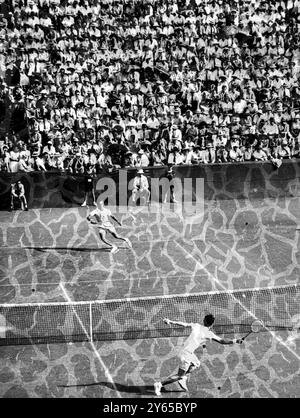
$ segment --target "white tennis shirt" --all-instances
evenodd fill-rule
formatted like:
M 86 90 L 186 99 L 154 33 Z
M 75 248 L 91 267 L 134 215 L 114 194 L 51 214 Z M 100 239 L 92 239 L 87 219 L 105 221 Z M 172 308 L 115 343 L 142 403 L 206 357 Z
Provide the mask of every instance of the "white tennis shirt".
M 107 225 L 111 225 L 110 216 L 111 216 L 111 212 L 110 210 L 105 208 L 102 210 L 101 210 L 98 208 L 97 208 L 91 212 L 89 216 L 91 217 L 96 215 L 100 220 L 100 224 L 104 226 Z
M 215 339 L 219 341 L 221 338 L 216 335 L 208 328 L 200 324 L 196 323 L 191 323 L 190 325 L 192 329 L 191 333 L 185 342 L 183 346 L 183 349 L 189 351 L 189 352 L 193 352 L 202 344 L 207 340 Z

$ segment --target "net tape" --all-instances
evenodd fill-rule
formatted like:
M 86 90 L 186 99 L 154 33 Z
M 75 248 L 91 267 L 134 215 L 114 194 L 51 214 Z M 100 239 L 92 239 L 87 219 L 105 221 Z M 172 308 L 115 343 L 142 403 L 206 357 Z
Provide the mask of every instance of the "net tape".
M 212 313 L 216 319 L 213 329 L 216 334 L 232 334 L 249 332 L 252 322 L 256 319 L 262 320 L 267 329 L 277 330 L 282 329 L 295 329 L 295 318 L 300 312 L 300 285 L 291 285 L 271 288 L 213 292 L 195 294 L 112 300 L 82 302 L 0 305 L 0 317 L 7 328 L 3 333 L 3 323 L 0 338 L 0 345 L 9 345 L 89 341 L 100 340 L 104 341 L 161 337 L 181 336 L 188 335 L 189 329 L 165 324 L 162 319 L 166 317 L 173 320 L 202 323 L 205 314 Z

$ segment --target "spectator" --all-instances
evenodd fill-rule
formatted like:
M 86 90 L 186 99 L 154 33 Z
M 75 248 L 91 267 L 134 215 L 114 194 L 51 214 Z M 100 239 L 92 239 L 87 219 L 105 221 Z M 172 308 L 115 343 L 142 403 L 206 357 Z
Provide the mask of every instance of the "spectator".
M 278 148 L 278 156 L 281 158 L 291 158 L 291 151 L 286 140 L 284 139 L 281 143 Z
M 108 154 L 107 150 L 102 150 L 104 151 L 100 154 L 98 162 L 100 169 L 102 169 L 106 170 L 111 171 L 112 167 L 113 167 L 112 160 L 111 156 Z
M 28 172 L 33 171 L 33 170 L 26 160 L 26 155 L 22 154 L 20 157 L 18 169 L 18 171 L 24 172 Z
M 256 148 L 253 153 L 253 157 L 255 161 L 266 161 L 267 159 L 267 155 L 263 149 L 263 148 L 262 144 L 259 144 Z
M 84 202 L 80 205 L 83 207 L 87 206 L 89 195 L 91 195 L 93 199 L 93 205 L 96 206 L 97 206 L 94 188 L 94 179 L 91 171 L 92 171 L 90 166 L 88 172 L 85 176 L 84 179 L 85 188 L 84 186 L 85 195 Z
M 175 145 L 169 153 L 168 160 L 168 164 L 172 164 L 177 165 L 183 164 L 184 158 L 181 154 L 179 150 Z
M 163 199 L 163 202 L 166 203 L 168 202 L 173 203 L 177 203 L 177 201 L 175 197 L 175 191 L 174 193 L 175 188 L 174 183 L 172 183 L 173 178 L 174 180 L 175 174 L 172 168 L 173 167 L 170 167 L 167 173 L 166 177 L 169 182 L 169 186 Z
M 228 162 L 228 152 L 225 147 L 224 145 L 220 145 L 217 149 L 216 154 L 216 162 L 219 163 Z
M 50 140 L 46 143 L 48 144 L 44 146 L 42 152 L 44 154 L 48 154 L 50 156 L 54 156 L 56 154 L 56 150 L 51 140 Z
M 244 161 L 249 161 L 253 160 L 253 152 L 252 145 L 248 144 L 246 147 L 244 154 Z
M 143 149 L 140 149 L 138 153 L 136 164 L 140 166 L 145 167 L 149 166 L 149 159 L 147 155 Z
M 8 150 L 9 148 L 5 143 L 2 148 L 1 155 L 1 163 L 2 171 L 9 172 L 10 172 L 10 154 Z
M 17 172 L 19 167 L 19 164 L 20 154 L 18 146 L 15 145 L 11 151 L 10 152 L 10 158 L 9 171 L 12 172 Z
M 21 209 L 26 211 L 28 210 L 26 197 L 25 194 L 25 190 L 24 186 L 20 180 L 16 181 L 18 182 L 12 184 L 11 187 L 11 203 L 10 210 L 14 210 L 15 205 L 15 201 L 16 201 L 20 204 L 21 208 Z
M 39 155 L 39 151 L 38 150 L 34 150 L 32 154 L 32 157 L 31 164 L 34 170 L 39 171 L 47 171 L 45 166 L 45 162 L 43 158 Z
M 144 199 L 147 204 L 149 201 L 150 196 L 149 185 L 147 178 L 144 174 L 144 173 L 143 169 L 139 169 L 136 176 L 133 181 L 132 198 L 132 203 L 136 203 L 139 198 L 140 198 Z
M 235 143 L 231 149 L 230 148 L 229 155 L 229 160 L 232 162 L 238 162 L 243 161 L 244 157 L 243 158 L 243 154 L 240 149 L 238 145 L 236 144 Z

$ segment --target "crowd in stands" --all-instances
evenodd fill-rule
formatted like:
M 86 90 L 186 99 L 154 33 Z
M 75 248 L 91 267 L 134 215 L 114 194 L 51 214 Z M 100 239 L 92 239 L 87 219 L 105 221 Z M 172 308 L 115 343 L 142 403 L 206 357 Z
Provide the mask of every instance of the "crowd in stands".
M 95 173 L 122 167 L 130 167 L 268 160 L 280 165 L 281 158 L 300 158 L 300 0 L 40 0 L 0 0 L 0 171 L 58 170 L 75 173 Z

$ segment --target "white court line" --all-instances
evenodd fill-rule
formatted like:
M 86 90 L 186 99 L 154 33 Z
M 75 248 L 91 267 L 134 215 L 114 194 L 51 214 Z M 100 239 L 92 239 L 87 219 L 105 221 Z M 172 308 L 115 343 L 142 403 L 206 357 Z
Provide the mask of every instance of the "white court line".
M 74 313 L 82 328 L 89 340 L 92 348 L 101 365 L 105 372 L 105 375 L 113 386 L 116 391 L 119 398 L 123 398 L 122 397 L 119 392 L 108 369 L 103 361 L 96 348 L 94 344 L 91 340 L 87 331 L 79 316 L 75 310 L 72 304 L 72 301 L 67 292 L 62 284 L 60 282 L 60 286 L 68 302 L 70 302 L 70 303 L 73 308 Z
M 229 291 L 226 288 L 222 283 L 209 272 L 197 259 L 184 248 L 182 246 L 182 250 L 187 253 L 188 256 L 193 259 L 198 266 L 202 269 L 207 272 L 208 276 L 212 278 L 215 282 L 217 282 L 220 287 L 226 292 L 230 292 L 233 299 L 251 316 L 257 320 L 259 320 L 252 312 L 248 310 L 246 306 L 238 299 L 235 296 L 233 292 Z M 278 337 L 276 335 L 274 332 L 265 327 L 264 327 L 272 336 L 274 338 L 280 343 L 287 348 L 288 352 L 289 351 L 296 356 L 299 361 L 300 361 L 300 357 L 297 353 Z

